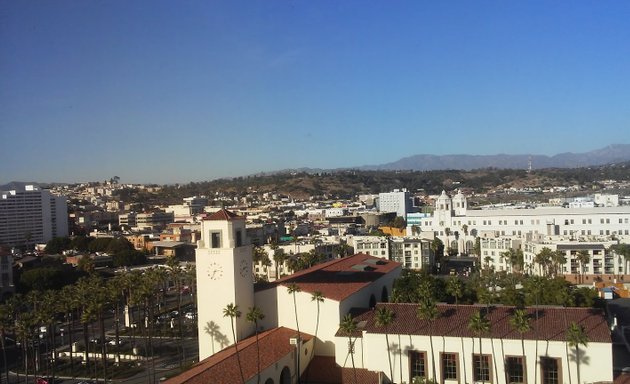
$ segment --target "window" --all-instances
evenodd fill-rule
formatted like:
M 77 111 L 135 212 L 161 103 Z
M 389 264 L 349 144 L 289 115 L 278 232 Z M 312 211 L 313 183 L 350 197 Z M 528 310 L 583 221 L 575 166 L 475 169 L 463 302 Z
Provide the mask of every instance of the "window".
M 477 382 L 478 381 L 482 381 L 491 382 L 491 376 L 490 355 L 479 355 L 475 354 L 473 357 L 473 380 Z
M 422 378 L 426 377 L 426 356 L 425 352 L 415 351 L 410 351 L 410 378 L 412 379 L 415 377 L 422 377 Z
M 219 232 L 212 232 L 210 233 L 211 237 L 211 248 L 220 248 L 221 246 L 221 233 Z
M 237 230 L 236 233 L 236 247 L 239 247 L 243 245 L 242 238 L 242 232 L 239 230 Z
M 506 359 L 506 364 L 508 383 L 518 384 L 521 383 L 526 383 L 525 376 L 525 364 L 523 356 L 508 356 Z
M 541 365 L 541 374 L 542 384 L 557 384 L 561 383 L 560 370 L 560 359 L 553 358 L 547 357 L 540 357 Z
M 445 380 L 458 380 L 458 357 L 456 353 L 442 353 L 441 357 L 442 371 L 442 378 Z

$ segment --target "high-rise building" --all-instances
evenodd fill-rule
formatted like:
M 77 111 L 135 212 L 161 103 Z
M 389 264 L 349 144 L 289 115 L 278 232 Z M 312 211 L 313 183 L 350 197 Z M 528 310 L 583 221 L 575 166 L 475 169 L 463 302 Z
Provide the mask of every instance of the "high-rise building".
M 0 192 L 0 244 L 13 247 L 18 247 L 48 242 L 51 238 L 68 236 L 68 221 L 67 202 L 65 197 L 52 195 L 49 190 L 42 190 L 38 187 L 26 184 L 23 188 Z
M 406 219 L 406 215 L 411 209 L 411 202 L 410 193 L 405 189 L 400 190 L 396 189 L 392 192 L 384 193 L 379 194 L 378 206 L 380 212 L 396 212 L 396 216 L 402 217 Z

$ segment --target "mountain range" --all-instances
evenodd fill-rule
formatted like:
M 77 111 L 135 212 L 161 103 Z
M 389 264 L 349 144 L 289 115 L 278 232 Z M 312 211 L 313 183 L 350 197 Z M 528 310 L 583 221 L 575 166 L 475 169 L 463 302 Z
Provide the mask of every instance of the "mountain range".
M 457 170 L 469 170 L 487 168 L 512 169 L 528 169 L 531 160 L 531 169 L 554 168 L 575 168 L 602 165 L 630 161 L 630 144 L 614 144 L 603 148 L 583 153 L 574 153 L 570 152 L 558 154 L 552 156 L 528 154 L 521 154 L 511 155 L 507 154 L 483 155 L 454 154 L 450 155 L 437 155 L 421 154 L 402 158 L 394 162 L 378 165 L 368 165 L 357 168 L 363 170 L 408 170 L 423 171 L 452 169 Z

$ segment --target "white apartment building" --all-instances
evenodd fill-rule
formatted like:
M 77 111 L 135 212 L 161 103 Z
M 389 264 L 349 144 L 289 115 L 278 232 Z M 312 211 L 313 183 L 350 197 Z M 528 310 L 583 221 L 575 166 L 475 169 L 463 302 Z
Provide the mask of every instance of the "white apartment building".
M 410 193 L 405 189 L 400 190 L 396 189 L 393 192 L 379 193 L 378 206 L 379 212 L 395 212 L 397 216 L 402 217 L 406 219 L 406 214 L 410 211 L 411 207 L 411 202 Z
M 617 241 L 593 241 L 589 242 L 570 240 L 561 236 L 539 236 L 528 236 L 524 239 L 517 239 L 506 236 L 489 236 L 480 238 L 481 262 L 482 266 L 493 268 L 498 271 L 511 271 L 512 267 L 503 255 L 511 249 L 519 249 L 523 250 L 524 272 L 537 275 L 542 273 L 541 267 L 535 261 L 536 255 L 546 248 L 553 252 L 561 251 L 566 258 L 565 264 L 560 267 L 559 273 L 563 275 L 584 275 L 584 283 L 591 283 L 598 278 L 605 281 L 611 281 L 625 278 L 622 276 L 629 273 L 630 267 L 628 262 L 623 256 L 616 253 L 609 248 Z M 585 252 L 589 255 L 588 260 L 583 266 L 578 259 L 579 252 Z
M 23 189 L 0 192 L 0 243 L 9 246 L 24 246 L 28 244 L 45 243 L 55 237 L 63 237 L 68 236 L 68 219 L 67 202 L 65 197 L 52 195 L 49 190 L 41 190 L 38 186 L 26 185 Z
M 355 236 L 352 239 L 355 252 L 362 253 L 378 257 L 395 261 L 402 264 L 405 268 L 412 269 L 420 269 L 432 266 L 434 262 L 434 256 L 431 247 L 431 239 L 416 237 L 391 237 L 391 238 L 375 236 Z
M 173 212 L 161 212 L 139 213 L 131 212 L 129 213 L 119 215 L 119 225 L 126 226 L 136 229 L 160 229 L 165 227 L 169 224 L 174 222 L 174 216 Z
M 470 253 L 474 246 L 474 240 L 481 232 L 488 231 L 494 232 L 498 236 L 509 236 L 522 239 L 526 234 L 559 235 L 585 241 L 597 241 L 615 238 L 623 240 L 630 240 L 630 206 L 583 208 L 574 208 L 544 207 L 525 209 L 512 209 L 508 208 L 481 210 L 469 210 L 465 196 L 459 192 L 452 198 L 443 191 L 436 201 L 433 216 L 422 220 L 419 230 L 433 232 L 444 242 L 446 247 L 456 250 L 460 253 Z

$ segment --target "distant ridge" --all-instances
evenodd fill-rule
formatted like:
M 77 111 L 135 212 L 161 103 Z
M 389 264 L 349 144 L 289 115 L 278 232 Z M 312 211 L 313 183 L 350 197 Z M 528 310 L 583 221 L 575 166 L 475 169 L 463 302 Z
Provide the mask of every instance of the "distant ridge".
M 583 153 L 563 153 L 552 156 L 527 154 L 510 155 L 506 154 L 488 155 L 470 155 L 464 154 L 442 155 L 435 155 L 421 154 L 403 158 L 393 162 L 380 165 L 368 165 L 359 167 L 355 169 L 368 170 L 410 170 L 423 171 L 452 169 L 457 170 L 470 170 L 488 168 L 511 169 L 527 169 L 531 158 L 532 169 L 553 168 L 574 168 L 603 165 L 607 164 L 630 161 L 630 144 L 614 144 L 603 148 Z

